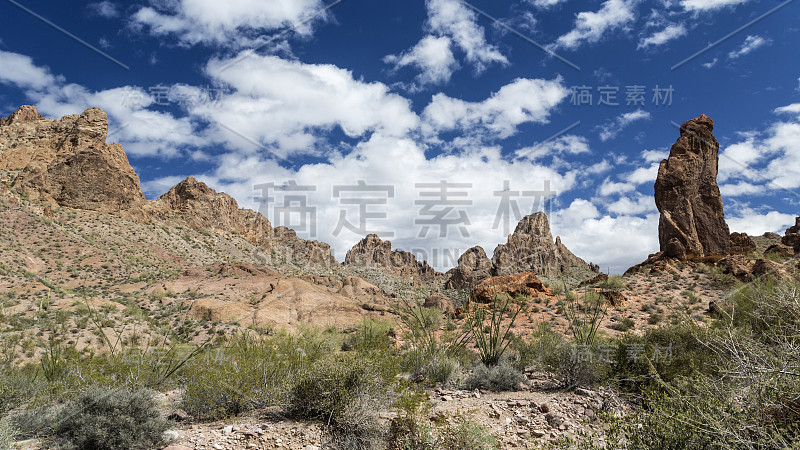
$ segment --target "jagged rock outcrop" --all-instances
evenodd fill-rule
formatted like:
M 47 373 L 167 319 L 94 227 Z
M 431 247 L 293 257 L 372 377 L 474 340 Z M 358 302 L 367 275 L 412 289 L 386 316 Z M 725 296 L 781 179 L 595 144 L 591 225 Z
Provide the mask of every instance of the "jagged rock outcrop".
M 789 228 L 785 231 L 785 235 L 781 239 L 781 243 L 784 245 L 791 246 L 796 254 L 800 253 L 800 217 L 797 217 L 796 220 L 795 225 Z
M 498 245 L 495 249 L 492 260 L 494 266 L 493 275 L 508 275 L 531 271 L 541 276 L 556 276 L 564 273 L 571 267 L 589 268 L 585 261 L 572 254 L 562 243 L 559 236 L 553 240 L 546 214 L 542 211 L 524 217 L 518 224 L 513 234 L 509 236 L 507 244 Z
M 285 227 L 278 227 L 273 229 L 268 219 L 256 212 L 248 209 L 239 209 L 237 201 L 227 194 L 218 192 L 193 177 L 188 177 L 169 190 L 158 199 L 151 201 L 147 209 L 150 214 L 163 220 L 180 220 L 195 229 L 222 232 L 230 232 L 240 235 L 253 244 L 264 249 L 283 252 L 282 257 L 322 265 L 338 264 L 331 252 L 330 247 L 326 244 L 315 241 L 307 241 L 297 237 L 294 231 Z
M 520 296 L 531 298 L 542 296 L 550 296 L 552 293 L 533 272 L 525 272 L 512 275 L 497 276 L 484 280 L 473 290 L 472 299 L 479 303 L 490 303 L 496 298 L 513 298 Z
M 660 213 L 659 228 L 660 247 L 665 256 L 683 259 L 702 258 L 720 258 L 730 253 L 730 233 L 724 218 L 723 204 L 717 182 L 719 144 L 713 135 L 713 121 L 704 114 L 683 124 L 680 128 L 680 136 L 671 149 L 669 157 L 661 162 L 655 184 L 655 202 Z
M 371 267 L 380 269 L 403 278 L 425 280 L 433 279 L 437 272 L 424 261 L 419 263 L 411 252 L 397 250 L 392 250 L 390 241 L 384 241 L 374 234 L 369 234 L 355 245 L 347 252 L 344 262 L 345 266 L 362 267 Z
M 449 297 L 443 294 L 436 292 L 434 292 L 424 299 L 423 307 L 430 308 L 435 308 L 445 313 L 453 313 L 454 309 L 453 300 Z
M 57 120 L 43 118 L 34 107 L 25 105 L 0 123 L 0 169 L 21 170 L 14 182 L 14 188 L 33 199 L 55 205 L 107 213 L 125 213 L 130 216 L 143 217 L 141 210 L 145 200 L 137 174 L 132 168 L 122 147 L 118 144 L 107 144 L 108 117 L 100 108 L 90 108 L 79 115 L 69 115 Z
M 478 245 L 469 249 L 459 257 L 456 267 L 447 272 L 448 279 L 445 285 L 446 288 L 455 289 L 471 289 L 485 279 L 491 277 L 495 266 L 487 256 L 483 248 Z
M 746 233 L 741 233 L 735 232 L 730 234 L 730 249 L 729 251 L 731 255 L 747 255 L 755 251 L 757 247 L 754 240 Z

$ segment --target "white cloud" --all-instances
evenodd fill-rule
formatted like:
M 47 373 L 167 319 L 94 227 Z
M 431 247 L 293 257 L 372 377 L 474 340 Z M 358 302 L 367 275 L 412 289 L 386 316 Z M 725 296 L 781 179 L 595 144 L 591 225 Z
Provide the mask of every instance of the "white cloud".
M 748 169 L 764 157 L 766 149 L 756 147 L 761 145 L 755 142 L 755 138 L 751 136 L 744 141 L 733 144 L 726 147 L 721 151 L 719 161 L 718 180 L 722 182 L 741 177 L 746 177 L 753 174 Z
M 760 36 L 748 35 L 743 43 L 739 49 L 730 52 L 727 56 L 731 59 L 735 59 L 746 55 L 765 45 L 769 45 L 771 41 Z
M 457 62 L 450 48 L 451 44 L 450 38 L 445 36 L 440 37 L 426 36 L 415 45 L 412 49 L 399 55 L 389 55 L 384 58 L 384 62 L 394 65 L 395 69 L 412 65 L 421 71 L 416 80 L 421 86 L 446 83 L 458 66 Z
M 601 141 L 606 141 L 614 138 L 625 128 L 632 123 L 638 120 L 649 120 L 651 116 L 649 112 L 640 109 L 635 111 L 623 114 L 614 119 L 603 124 L 598 127 L 600 130 L 600 137 Z
M 670 24 L 661 30 L 654 33 L 648 37 L 641 40 L 636 48 L 646 48 L 650 46 L 659 46 L 685 35 L 687 30 L 683 24 Z
M 487 43 L 483 27 L 478 25 L 476 14 L 459 0 L 426 0 L 429 15 L 428 20 L 428 26 L 433 34 L 450 37 L 456 45 L 465 52 L 467 61 L 473 64 L 477 71 L 481 71 L 487 66 L 494 63 L 507 64 L 507 60 L 495 46 Z
M 428 85 L 440 84 L 449 81 L 452 74 L 459 66 L 451 50 L 451 45 L 455 45 L 463 51 L 466 59 L 474 68 L 476 72 L 481 72 L 491 64 L 508 64 L 508 60 L 497 48 L 486 41 L 484 28 L 478 25 L 476 14 L 459 0 L 426 0 L 428 15 L 426 30 L 429 34 L 422 38 L 413 48 L 398 55 L 386 55 L 384 62 L 394 65 L 395 69 L 408 66 L 414 66 L 420 70 L 416 85 L 411 90 L 418 90 Z
M 636 216 L 657 211 L 654 198 L 652 195 L 645 195 L 638 193 L 634 193 L 633 198 L 627 197 L 622 197 L 615 201 L 606 205 L 605 208 L 608 212 L 619 215 L 632 215 Z
M 720 191 L 723 197 L 735 197 L 745 195 L 750 195 L 763 193 L 766 188 L 762 185 L 757 185 L 743 181 L 733 184 L 719 184 Z
M 658 214 L 649 214 L 644 217 L 623 214 L 614 217 L 600 214 L 599 210 L 589 201 L 582 199 L 575 199 L 568 208 L 557 211 L 550 220 L 554 235 L 560 235 L 563 241 L 574 253 L 587 261 L 599 264 L 602 271 L 609 270 L 613 273 L 622 273 L 628 268 L 645 260 L 649 254 L 658 251 Z
M 157 102 L 151 94 L 137 87 L 128 86 L 100 91 L 92 91 L 78 84 L 66 83 L 63 76 L 51 74 L 48 68 L 35 65 L 30 57 L 14 53 L 0 51 L 0 82 L 14 85 L 23 90 L 26 96 L 42 115 L 54 117 L 79 113 L 90 107 L 101 107 L 109 116 L 110 135 L 108 140 L 122 143 L 129 154 L 138 155 L 178 156 L 181 148 L 190 145 L 202 145 L 203 141 L 197 136 L 188 118 L 175 118 L 170 113 L 149 109 Z
M 628 182 L 638 185 L 646 183 L 654 183 L 657 175 L 660 163 L 654 163 L 647 167 L 641 167 L 628 174 L 621 176 Z
M 570 135 L 564 135 L 545 142 L 535 144 L 532 146 L 520 149 L 515 152 L 516 158 L 522 158 L 535 159 L 543 156 L 559 154 L 575 154 L 590 153 L 588 140 L 584 136 Z
M 527 0 L 535 6 L 541 8 L 547 8 L 566 2 L 566 0 Z
M 378 131 L 386 135 L 403 135 L 418 126 L 418 117 L 410 109 L 410 101 L 390 92 L 388 86 L 377 82 L 369 83 L 356 80 L 350 71 L 329 64 L 307 64 L 271 56 L 252 55 L 241 59 L 235 64 L 230 64 L 237 59 L 211 59 L 205 69 L 206 74 L 217 84 L 231 89 L 220 104 L 200 104 L 188 109 L 192 115 L 212 122 L 213 138 L 234 148 L 252 151 L 258 149 L 253 140 L 282 159 L 290 154 L 319 153 L 318 137 L 337 126 L 349 137 L 358 137 L 369 131 Z
M 642 158 L 647 162 L 654 162 L 658 161 L 659 162 L 664 159 L 668 158 L 669 150 L 664 150 L 653 149 L 651 150 L 646 150 L 642 152 Z
M 230 0 L 223 2 L 216 0 L 177 0 L 166 4 L 168 11 L 160 11 L 153 7 L 143 7 L 133 14 L 132 20 L 135 27 L 146 28 L 155 36 L 175 35 L 183 45 L 192 45 L 200 43 L 217 45 L 225 47 L 239 47 L 259 43 L 258 33 L 287 29 L 306 36 L 311 34 L 315 22 L 325 20 L 327 14 L 322 12 L 325 5 L 321 0 Z
M 782 234 L 790 226 L 794 224 L 795 216 L 791 214 L 787 214 L 776 211 L 770 211 L 763 214 L 749 208 L 743 208 L 736 212 L 736 216 L 731 216 L 725 217 L 731 232 L 742 232 L 756 236 L 761 235 L 766 232 L 776 232 Z
M 569 91 L 563 84 L 563 80 L 559 77 L 553 80 L 533 79 L 517 79 L 502 87 L 488 98 L 480 102 L 470 102 L 450 97 L 442 93 L 436 94 L 423 113 L 425 132 L 432 133 L 451 130 L 458 130 L 468 133 L 488 133 L 493 137 L 505 138 L 514 134 L 518 126 L 524 123 L 547 123 L 550 112 L 568 95 Z
M 38 89 L 42 89 L 60 82 L 63 78 L 55 76 L 50 72 L 49 68 L 35 65 L 33 61 L 29 56 L 0 50 L 0 82 L 13 84 L 23 88 Z
M 718 60 L 718 58 L 714 58 L 712 61 L 705 63 L 702 64 L 703 67 L 707 69 L 709 69 L 713 67 L 717 64 Z
M 686 11 L 701 12 L 709 11 L 741 4 L 745 3 L 750 0 L 681 0 L 681 4 Z
M 119 16 L 119 6 L 115 3 L 108 1 L 102 1 L 95 3 L 91 3 L 87 5 L 87 9 L 93 14 L 108 19 L 115 18 Z
M 774 112 L 780 114 L 793 114 L 800 115 L 800 103 L 795 103 L 793 104 L 781 107 L 775 109 Z
M 599 11 L 594 12 L 586 11 L 578 13 L 575 22 L 575 27 L 569 32 L 559 37 L 555 43 L 556 47 L 571 49 L 577 48 L 583 43 L 597 43 L 607 31 L 616 29 L 633 21 L 635 17 L 634 10 L 637 0 L 606 0 Z
M 633 183 L 621 182 L 615 182 L 610 180 L 610 178 L 606 178 L 602 183 L 597 192 L 602 196 L 610 196 L 620 194 L 626 192 L 630 192 L 635 191 L 636 187 Z

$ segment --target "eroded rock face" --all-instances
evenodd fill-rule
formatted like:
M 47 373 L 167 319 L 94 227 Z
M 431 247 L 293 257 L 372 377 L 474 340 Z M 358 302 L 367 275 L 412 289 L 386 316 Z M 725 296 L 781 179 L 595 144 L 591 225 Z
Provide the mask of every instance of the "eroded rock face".
M 512 298 L 519 296 L 523 296 L 531 298 L 546 295 L 552 295 L 551 291 L 545 286 L 535 273 L 531 272 L 525 272 L 512 275 L 498 276 L 493 277 L 483 280 L 473 291 L 473 300 L 479 303 L 490 303 L 494 298 L 506 296 Z
M 745 233 L 739 233 L 735 232 L 730 234 L 730 240 L 731 244 L 730 249 L 730 254 L 735 255 L 748 255 L 756 250 L 756 245 L 753 239 Z
M 719 144 L 712 134 L 713 121 L 704 114 L 686 122 L 680 128 L 680 136 L 671 149 L 669 158 L 661 162 L 655 184 L 655 202 L 660 213 L 659 236 L 660 246 L 665 256 L 683 259 L 723 257 L 729 253 L 731 243 L 729 230 L 724 218 L 724 210 L 717 182 Z
M 45 119 L 31 106 L 24 106 L 0 123 L 0 168 L 10 170 L 21 170 L 13 185 L 17 190 L 33 199 L 60 206 L 109 213 L 123 213 L 137 217 L 143 217 L 141 210 L 145 200 L 138 177 L 132 168 L 122 147 L 118 144 L 107 144 L 108 117 L 100 108 L 89 108 L 81 114 L 65 116 L 58 120 Z
M 800 253 L 800 217 L 797 217 L 796 220 L 795 225 L 789 228 L 785 231 L 785 235 L 781 239 L 781 244 L 789 246 L 793 248 L 795 253 Z
M 278 252 L 282 258 L 306 262 L 318 265 L 338 265 L 328 245 L 315 241 L 307 241 L 297 237 L 294 231 L 285 227 L 278 227 L 273 229 L 268 219 L 253 210 L 239 209 L 237 201 L 227 194 L 218 192 L 193 177 L 188 177 L 169 190 L 158 199 L 150 202 L 148 209 L 150 214 L 163 220 L 181 220 L 196 229 L 223 232 L 232 232 L 242 236 L 251 243 L 263 249 Z
M 425 262 L 419 262 L 411 252 L 397 250 L 392 250 L 390 241 L 384 241 L 374 234 L 369 234 L 355 245 L 347 252 L 344 263 L 348 266 L 361 267 L 374 267 L 404 278 L 432 279 L 437 272 Z
M 588 269 L 587 263 L 573 254 L 561 243 L 560 236 L 554 242 L 545 212 L 537 212 L 523 218 L 518 224 L 513 234 L 509 236 L 507 244 L 498 245 L 495 249 L 492 259 L 494 266 L 494 275 L 508 275 L 531 271 L 541 276 L 555 276 L 563 273 L 569 268 L 575 266 Z
M 494 268 L 493 264 L 486 254 L 482 247 L 478 246 L 469 249 L 459 257 L 458 262 L 456 267 L 447 272 L 449 278 L 446 283 L 446 287 L 452 289 L 471 289 L 485 279 L 491 277 Z

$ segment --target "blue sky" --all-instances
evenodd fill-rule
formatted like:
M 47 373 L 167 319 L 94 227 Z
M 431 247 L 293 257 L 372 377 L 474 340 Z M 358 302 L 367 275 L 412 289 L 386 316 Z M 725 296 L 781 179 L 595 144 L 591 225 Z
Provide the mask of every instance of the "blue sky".
M 721 145 L 720 184 L 731 231 L 782 231 L 795 220 L 800 190 L 800 2 L 756 0 L 524 0 L 507 2 L 443 0 L 412 1 L 318 0 L 155 0 L 148 2 L 36 2 L 17 0 L 0 2 L 0 114 L 7 115 L 21 104 L 35 104 L 45 116 L 55 118 L 98 105 L 110 115 L 110 141 L 122 143 L 149 199 L 156 197 L 190 174 L 235 197 L 242 206 L 262 211 L 274 224 L 295 227 L 300 236 L 330 242 L 338 259 L 367 232 L 376 232 L 442 270 L 452 266 L 460 253 L 475 244 L 491 253 L 525 213 L 546 209 L 553 230 L 575 254 L 617 273 L 659 249 L 653 187 L 658 165 L 678 136 L 677 125 L 704 112 L 715 121 L 715 134 Z

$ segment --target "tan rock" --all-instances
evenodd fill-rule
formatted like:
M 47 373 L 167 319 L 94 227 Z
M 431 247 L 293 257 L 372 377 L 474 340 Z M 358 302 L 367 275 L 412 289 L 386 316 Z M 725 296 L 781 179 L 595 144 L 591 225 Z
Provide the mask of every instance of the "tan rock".
M 459 257 L 456 267 L 447 272 L 448 279 L 445 285 L 446 288 L 453 289 L 465 289 L 470 290 L 485 279 L 491 277 L 494 269 L 493 263 L 487 256 L 483 248 L 478 245 L 469 249 Z
M 735 232 L 730 234 L 730 254 L 747 255 L 755 251 L 756 247 L 755 241 L 749 236 L 745 233 L 739 233 Z
M 355 245 L 348 251 L 344 262 L 345 266 L 362 267 L 373 267 L 406 279 L 431 280 L 436 276 L 436 271 L 425 262 L 419 262 L 411 252 L 397 250 L 392 250 L 390 241 L 384 241 L 374 234 L 369 234 Z
M 453 300 L 449 297 L 440 293 L 436 292 L 429 295 L 425 300 L 422 307 L 429 308 L 434 308 L 438 309 L 443 312 L 448 313 L 453 313 L 454 309 Z

